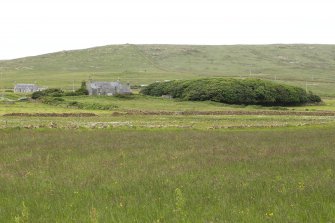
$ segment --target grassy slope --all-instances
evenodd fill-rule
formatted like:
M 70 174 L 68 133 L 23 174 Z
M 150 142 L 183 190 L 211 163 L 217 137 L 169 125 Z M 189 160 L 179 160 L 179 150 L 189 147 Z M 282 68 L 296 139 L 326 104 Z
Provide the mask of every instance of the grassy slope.
M 333 135 L 335 128 L 321 128 L 301 128 L 280 130 L 206 131 L 194 131 L 190 130 L 178 131 L 152 131 L 56 130 L 35 131 L 31 130 L 10 130 L 0 131 L 0 145 L 0 196 L 0 222 L 14 222 L 14 217 L 21 217 L 22 222 L 99 222 L 152 222 L 332 222 L 335 216 L 334 163 L 335 157 Z
M 224 46 L 158 45 L 115 45 L 72 51 L 66 51 L 50 54 L 7 61 L 0 61 L 0 65 L 6 86 L 10 87 L 14 81 L 21 82 L 32 82 L 37 81 L 40 85 L 70 87 L 74 79 L 78 86 L 81 80 L 87 79 L 92 73 L 94 79 L 105 80 L 114 80 L 118 78 L 129 81 L 133 84 L 141 84 L 150 83 L 157 80 L 194 78 L 201 77 L 226 76 L 246 77 L 250 76 L 271 79 L 275 79 L 303 87 L 308 80 L 308 88 L 323 95 L 335 96 L 335 79 L 334 71 L 335 67 L 335 45 L 270 45 L 250 46 L 246 45 Z

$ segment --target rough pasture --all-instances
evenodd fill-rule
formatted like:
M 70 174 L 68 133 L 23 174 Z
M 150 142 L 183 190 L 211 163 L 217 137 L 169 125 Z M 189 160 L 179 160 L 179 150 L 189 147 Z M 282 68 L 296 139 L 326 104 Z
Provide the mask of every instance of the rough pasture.
M 268 222 L 333 222 L 335 215 L 334 201 L 335 197 L 334 178 L 335 164 L 335 143 L 333 139 L 334 127 L 310 127 L 273 130 L 205 131 L 185 130 L 181 131 L 173 130 L 112 130 L 0 130 L 0 222 L 13 222 L 18 219 L 25 222 Z

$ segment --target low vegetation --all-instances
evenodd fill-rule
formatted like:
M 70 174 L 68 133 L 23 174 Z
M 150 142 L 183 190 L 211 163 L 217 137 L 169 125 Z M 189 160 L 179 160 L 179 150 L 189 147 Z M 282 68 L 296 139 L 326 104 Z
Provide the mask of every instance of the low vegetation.
M 333 222 L 335 215 L 334 201 L 335 197 L 335 169 L 334 164 L 335 154 L 333 138 L 335 127 L 310 127 L 263 130 L 216 131 L 172 130 L 57 130 L 27 130 L 9 129 L 0 132 L 0 148 L 0 196 L 0 222 L 95 222 L 268 222 Z
M 88 110 L 113 110 L 117 108 L 118 108 L 118 106 L 114 104 L 106 104 L 83 102 L 73 101 L 75 100 L 67 101 L 61 97 L 43 97 L 41 100 L 42 103 L 50 105 L 62 107 L 67 108 L 83 109 Z
M 181 80 L 154 83 L 144 88 L 141 92 L 146 95 L 157 96 L 167 95 L 184 100 L 197 101 L 205 101 L 207 100 L 231 104 L 251 104 L 271 106 L 276 105 L 299 105 L 309 103 L 321 102 L 321 98 L 311 92 L 307 93 L 304 89 L 298 87 L 275 83 L 258 79 L 235 79 L 213 78 L 211 79 Z
M 32 99 L 39 99 L 43 97 L 49 96 L 54 97 L 60 97 L 64 95 L 64 91 L 58 88 L 49 88 L 51 89 L 46 89 L 41 91 L 37 91 L 32 94 Z
M 86 83 L 87 82 L 83 81 L 80 88 L 73 92 L 66 92 L 59 88 L 53 88 L 47 89 L 40 91 L 34 92 L 32 95 L 32 99 L 40 99 L 44 97 L 54 97 L 71 96 L 75 96 L 88 95 L 88 92 L 86 88 Z

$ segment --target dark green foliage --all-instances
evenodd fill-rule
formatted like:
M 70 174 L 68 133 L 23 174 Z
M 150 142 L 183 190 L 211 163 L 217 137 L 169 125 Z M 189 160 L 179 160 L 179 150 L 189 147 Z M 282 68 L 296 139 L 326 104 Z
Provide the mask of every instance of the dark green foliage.
M 321 98 L 311 92 L 307 94 L 302 88 L 256 79 L 238 79 L 216 78 L 210 79 L 186 80 L 180 81 L 158 82 L 149 85 L 140 91 L 142 94 L 154 96 L 170 95 L 174 98 L 179 98 L 183 100 L 198 101 L 203 101 L 207 100 L 231 104 L 240 104 L 279 105 L 297 105 L 312 102 L 320 102 Z
M 49 89 L 48 89 L 40 91 L 34 92 L 32 95 L 32 99 L 38 99 L 42 97 L 48 96 L 55 97 L 60 97 L 64 95 L 64 91 L 60 89 L 56 88 L 51 88 Z
M 322 101 L 320 97 L 317 95 L 315 95 L 310 91 L 309 90 L 308 99 L 311 103 L 312 102 L 317 103 Z
M 38 99 L 46 95 L 41 91 L 37 91 L 39 92 L 34 92 L 31 97 L 33 99 Z
M 78 95 L 88 95 L 89 93 L 86 87 L 86 83 L 87 82 L 83 81 L 82 80 L 81 87 L 74 92 Z
M 86 83 L 87 82 L 83 81 L 80 88 L 78 89 L 74 92 L 65 92 L 62 90 L 58 88 L 52 88 L 36 92 L 35 91 L 32 95 L 32 99 L 39 99 L 46 96 L 53 97 L 71 96 L 75 96 L 88 95 L 88 92 L 86 88 Z
M 67 92 L 66 91 L 65 96 L 76 96 L 87 95 L 89 94 L 87 89 L 86 86 L 86 82 L 84 81 L 82 81 L 81 86 L 80 88 L 73 92 Z

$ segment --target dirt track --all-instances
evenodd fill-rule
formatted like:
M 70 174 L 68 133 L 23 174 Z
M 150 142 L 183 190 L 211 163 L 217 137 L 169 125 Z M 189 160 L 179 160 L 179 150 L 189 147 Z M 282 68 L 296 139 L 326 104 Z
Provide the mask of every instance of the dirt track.
M 133 110 L 129 110 L 131 111 L 121 112 L 114 112 L 113 114 L 114 116 L 127 115 L 280 115 L 285 116 L 283 115 L 298 116 L 335 116 L 335 112 L 329 111 L 315 111 L 311 112 L 299 111 L 184 111 L 180 112 L 166 111 L 149 111 Z

